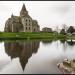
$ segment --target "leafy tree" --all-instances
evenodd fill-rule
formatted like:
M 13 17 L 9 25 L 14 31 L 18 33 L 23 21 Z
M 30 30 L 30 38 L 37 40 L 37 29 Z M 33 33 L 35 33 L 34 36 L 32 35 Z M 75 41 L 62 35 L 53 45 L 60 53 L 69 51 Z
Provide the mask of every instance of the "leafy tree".
M 71 35 L 74 31 L 75 33 L 75 30 L 73 26 L 70 26 L 67 31 L 67 33 L 71 33 Z
M 62 29 L 60 32 L 60 34 L 64 34 L 65 35 L 66 34 L 65 29 Z

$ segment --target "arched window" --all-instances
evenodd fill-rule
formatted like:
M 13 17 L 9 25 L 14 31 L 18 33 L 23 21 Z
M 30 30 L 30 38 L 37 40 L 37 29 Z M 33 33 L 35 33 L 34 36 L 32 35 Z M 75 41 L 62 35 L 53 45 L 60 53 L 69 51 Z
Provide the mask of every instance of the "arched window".
M 26 29 L 27 31 L 27 26 Z
M 29 21 L 30 23 L 30 20 Z
M 27 23 L 27 18 L 26 21 Z
M 35 32 L 35 27 L 34 30 Z
M 26 24 L 27 26 L 27 23 Z
M 30 26 L 29 29 L 30 31 Z

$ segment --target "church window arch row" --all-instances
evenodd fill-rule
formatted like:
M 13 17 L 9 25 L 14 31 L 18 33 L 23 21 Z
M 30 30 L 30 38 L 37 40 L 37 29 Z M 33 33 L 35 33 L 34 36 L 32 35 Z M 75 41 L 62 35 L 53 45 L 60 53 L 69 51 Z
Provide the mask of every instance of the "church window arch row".
M 31 27 L 26 27 L 26 30 L 31 30 Z
M 29 25 L 30 27 L 31 23 L 31 19 L 30 18 L 26 18 L 24 19 L 25 21 L 26 26 Z

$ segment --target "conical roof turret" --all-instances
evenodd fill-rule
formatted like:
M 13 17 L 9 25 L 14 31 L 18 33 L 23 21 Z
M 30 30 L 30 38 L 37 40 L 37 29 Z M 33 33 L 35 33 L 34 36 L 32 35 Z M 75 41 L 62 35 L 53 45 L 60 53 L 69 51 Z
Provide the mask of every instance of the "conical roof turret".
M 21 10 L 22 11 L 26 11 L 26 8 L 24 3 Z
M 26 8 L 24 3 L 20 12 L 20 16 L 22 17 L 28 14 L 28 10 L 27 12 Z

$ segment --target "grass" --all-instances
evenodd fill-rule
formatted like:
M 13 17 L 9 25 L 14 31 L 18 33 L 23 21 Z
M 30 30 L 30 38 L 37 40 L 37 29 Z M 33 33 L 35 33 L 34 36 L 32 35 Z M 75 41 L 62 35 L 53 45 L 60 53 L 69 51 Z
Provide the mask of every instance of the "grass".
M 58 35 L 53 33 L 49 33 L 41 32 L 33 32 L 35 33 L 27 32 L 21 32 L 17 33 L 7 32 L 3 32 L 1 33 L 0 34 L 0 40 L 6 40 L 4 39 L 10 40 L 11 39 L 15 40 L 18 39 L 16 40 L 20 39 L 18 40 L 27 39 L 75 39 L 75 35 L 71 36 L 64 35 L 62 34 L 58 34 Z

